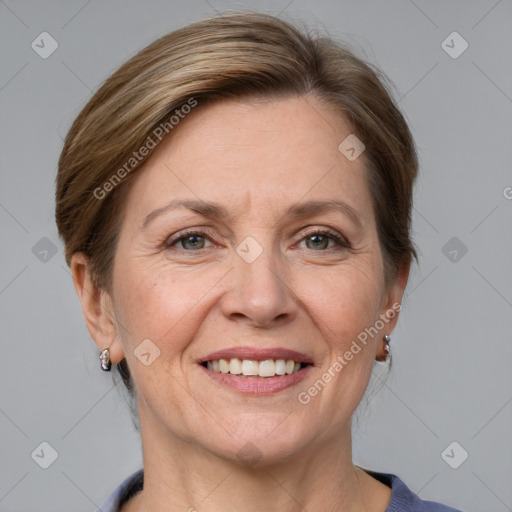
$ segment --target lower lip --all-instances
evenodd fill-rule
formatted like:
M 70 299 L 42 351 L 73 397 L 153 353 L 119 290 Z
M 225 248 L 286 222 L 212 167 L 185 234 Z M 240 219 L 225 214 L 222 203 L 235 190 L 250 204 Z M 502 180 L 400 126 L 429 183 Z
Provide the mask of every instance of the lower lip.
M 297 384 L 304 380 L 314 366 L 309 365 L 295 373 L 288 375 L 269 377 L 242 377 L 226 373 L 216 372 L 208 369 L 201 365 L 199 365 L 202 370 L 206 372 L 209 377 L 221 384 L 234 389 L 243 394 L 256 395 L 272 394 L 281 391 Z

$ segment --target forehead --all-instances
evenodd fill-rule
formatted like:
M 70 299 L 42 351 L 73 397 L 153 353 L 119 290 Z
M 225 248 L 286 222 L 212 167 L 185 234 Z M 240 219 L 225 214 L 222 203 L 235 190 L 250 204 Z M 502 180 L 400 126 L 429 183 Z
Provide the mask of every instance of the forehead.
M 339 151 L 339 144 L 351 134 L 350 126 L 343 117 L 311 96 L 271 100 L 230 100 L 197 107 L 174 128 L 171 136 L 163 140 L 154 150 L 150 158 L 136 176 L 128 198 L 128 215 L 140 218 L 146 214 L 148 209 L 160 206 L 176 198 L 192 198 L 220 203 L 242 208 L 248 205 L 271 204 L 274 208 L 314 198 L 341 199 L 353 204 L 363 216 L 371 214 L 371 202 L 365 176 L 364 154 L 352 162 Z

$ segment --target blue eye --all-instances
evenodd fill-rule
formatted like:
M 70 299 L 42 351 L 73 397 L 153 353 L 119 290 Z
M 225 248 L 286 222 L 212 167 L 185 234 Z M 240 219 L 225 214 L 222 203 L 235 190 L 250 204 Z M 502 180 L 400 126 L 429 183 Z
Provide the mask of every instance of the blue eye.
M 177 248 L 189 251 L 195 251 L 200 250 L 205 248 L 206 240 L 209 240 L 209 238 L 205 233 L 201 232 L 189 232 L 182 234 L 177 238 L 169 240 L 164 244 L 166 248 L 172 247 L 178 244 L 182 246 Z
M 310 241 L 312 245 L 308 246 L 308 248 L 314 248 L 315 250 L 322 249 L 327 249 L 329 245 L 329 242 L 333 240 L 332 239 L 328 237 L 321 235 L 315 234 L 317 235 L 313 235 L 309 236 L 305 239 L 306 243 L 306 245 L 308 245 L 308 241 Z
M 350 248 L 348 241 L 334 232 L 329 230 L 316 230 L 305 235 L 305 236 L 302 240 L 306 242 L 307 248 L 316 251 L 321 251 L 332 248 L 338 246 L 338 248 Z M 330 246 L 329 245 L 330 242 L 334 242 L 334 244 Z M 308 241 L 311 242 L 308 245 Z
M 189 248 L 194 249 L 199 249 L 203 248 L 205 244 L 205 240 L 203 237 L 193 236 L 189 236 L 181 239 L 182 247 L 185 249 Z M 190 244 L 189 247 L 186 247 L 187 244 Z

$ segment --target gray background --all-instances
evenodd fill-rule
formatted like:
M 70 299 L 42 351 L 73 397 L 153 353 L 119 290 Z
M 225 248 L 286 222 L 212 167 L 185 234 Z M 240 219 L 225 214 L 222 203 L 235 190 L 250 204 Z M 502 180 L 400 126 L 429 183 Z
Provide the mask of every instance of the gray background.
M 512 511 L 512 371 L 512 314 L 512 171 L 511 121 L 512 117 L 512 4 L 511 0 L 453 1 L 328 1 L 280 0 L 272 2 L 188 1 L 49 1 L 5 0 L 0 2 L 1 74 L 0 82 L 1 150 L 0 222 L 2 231 L 0 289 L 2 356 L 0 364 L 0 511 L 93 511 L 122 479 L 142 465 L 140 442 L 120 392 L 112 383 L 112 376 L 100 371 L 96 347 L 88 335 L 54 222 L 54 180 L 62 139 L 75 116 L 101 82 L 131 55 L 161 34 L 220 10 L 246 7 L 305 21 L 351 43 L 359 53 L 381 67 L 396 85 L 397 93 L 420 149 L 421 173 L 415 193 L 414 238 L 420 252 L 420 265 L 413 268 L 402 315 L 392 338 L 393 369 L 383 384 L 377 375 L 358 414 L 354 438 L 354 461 L 368 468 L 398 474 L 419 495 L 469 511 Z M 30 47 L 43 30 L 50 33 L 60 46 L 45 60 Z M 467 50 L 454 59 L 442 47 L 443 40 L 455 30 L 470 44 Z M 51 449 L 41 442 L 48 442 L 59 456 L 46 470 L 38 464 L 51 461 Z M 448 40 L 452 53 L 461 49 L 461 39 Z M 448 457 L 440 455 L 453 440 L 458 443 Z M 470 456 L 456 469 L 448 466 L 460 463 L 465 449 Z

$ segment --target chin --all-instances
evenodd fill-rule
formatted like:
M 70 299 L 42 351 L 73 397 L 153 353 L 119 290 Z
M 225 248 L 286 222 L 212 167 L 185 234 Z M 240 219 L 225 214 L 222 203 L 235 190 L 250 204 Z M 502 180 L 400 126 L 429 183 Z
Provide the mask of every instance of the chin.
M 305 429 L 306 422 L 302 423 L 302 429 L 297 429 L 282 420 L 287 416 L 280 413 L 278 422 L 274 414 L 271 421 L 267 418 L 260 418 L 249 422 L 246 417 L 239 425 L 230 424 L 230 429 L 227 429 L 232 435 L 223 430 L 219 438 L 213 440 L 211 436 L 203 441 L 207 450 L 219 457 L 223 458 L 232 463 L 251 468 L 261 468 L 282 463 L 300 456 L 315 437 L 310 427 Z

